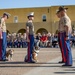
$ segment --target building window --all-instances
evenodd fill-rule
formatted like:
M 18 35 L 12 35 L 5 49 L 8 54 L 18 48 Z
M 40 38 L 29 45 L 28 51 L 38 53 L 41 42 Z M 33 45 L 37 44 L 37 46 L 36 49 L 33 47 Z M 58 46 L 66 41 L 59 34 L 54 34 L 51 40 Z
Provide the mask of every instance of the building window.
M 14 16 L 14 23 L 18 23 L 18 16 Z
M 42 17 L 42 21 L 45 22 L 46 22 L 46 15 L 43 15 Z

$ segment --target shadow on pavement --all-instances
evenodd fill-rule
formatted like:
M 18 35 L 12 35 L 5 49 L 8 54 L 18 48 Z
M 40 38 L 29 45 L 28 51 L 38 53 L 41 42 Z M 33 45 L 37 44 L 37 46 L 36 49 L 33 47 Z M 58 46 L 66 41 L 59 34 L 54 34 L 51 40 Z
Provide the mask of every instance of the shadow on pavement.
M 32 63 L 28 63 L 20 61 L 16 62 L 7 62 L 1 61 L 0 64 L 58 64 L 60 63 L 50 62 L 52 63 L 48 62 L 50 63 L 42 62 Z
M 56 74 L 72 74 L 70 75 L 75 74 L 75 72 L 53 72 Z
M 27 67 L 62 67 L 60 65 L 56 65 L 59 63 L 47 63 L 43 62 L 39 63 L 31 63 L 19 62 L 0 62 L 0 68 L 7 67 L 13 67 L 11 68 L 16 67 L 24 67 L 22 68 Z
M 42 67 L 40 68 L 44 67 L 42 68 L 47 68 L 51 67 L 49 68 L 56 67 L 62 67 L 60 66 L 56 66 L 50 65 L 52 66 L 48 65 L 50 66 L 46 66 L 34 65 L 26 65 L 28 66 L 24 65 L 12 65 L 14 66 L 10 65 L 6 65 L 4 66 L 0 66 L 0 68 L 11 68 L 9 67 L 14 68 L 15 67 L 16 68 L 20 67 L 22 68 L 26 68 L 30 67 L 28 68 L 32 67 L 30 68 L 35 67 L 40 67 L 38 68 Z

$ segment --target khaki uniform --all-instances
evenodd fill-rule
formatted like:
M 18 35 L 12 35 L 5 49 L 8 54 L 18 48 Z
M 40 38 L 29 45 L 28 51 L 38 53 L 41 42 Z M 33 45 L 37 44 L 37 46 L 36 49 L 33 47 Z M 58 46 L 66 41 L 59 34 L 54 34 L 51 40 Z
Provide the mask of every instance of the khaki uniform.
M 26 27 L 29 27 L 29 33 L 30 35 L 34 35 L 34 27 L 33 23 L 28 21 L 26 24 Z
M 1 20 L 1 26 L 0 24 L 2 31 L 2 32 L 6 32 L 6 25 L 3 17 Z
M 71 33 L 72 31 L 71 22 L 70 18 L 66 15 L 60 19 L 59 24 L 59 32 L 65 31 L 64 27 L 65 25 L 68 26 L 69 30 L 68 29 L 68 33 Z

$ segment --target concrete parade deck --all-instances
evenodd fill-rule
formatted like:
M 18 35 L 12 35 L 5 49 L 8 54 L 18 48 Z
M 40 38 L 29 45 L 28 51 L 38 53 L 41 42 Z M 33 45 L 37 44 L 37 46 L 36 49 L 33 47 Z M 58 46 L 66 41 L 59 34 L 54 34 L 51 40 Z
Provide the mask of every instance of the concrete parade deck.
M 0 75 L 75 75 L 75 48 L 72 48 L 73 62 L 73 66 L 71 67 L 62 67 L 62 64 L 57 63 L 60 61 L 61 61 L 61 56 L 60 49 L 58 48 L 41 48 L 39 53 L 38 56 L 38 60 L 40 60 L 36 63 L 26 63 L 24 62 L 24 58 L 26 54 L 27 51 L 26 50 L 28 49 L 24 48 L 13 48 L 14 50 L 13 61 L 5 61 L 7 62 L 0 61 Z

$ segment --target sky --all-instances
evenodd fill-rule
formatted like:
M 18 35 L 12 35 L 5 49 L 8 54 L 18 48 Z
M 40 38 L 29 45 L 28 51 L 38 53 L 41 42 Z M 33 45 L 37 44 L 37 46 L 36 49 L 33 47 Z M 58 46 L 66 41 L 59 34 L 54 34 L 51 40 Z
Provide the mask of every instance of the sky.
M 61 5 L 59 6 L 64 5 L 75 5 L 75 0 L 0 0 L 0 9 L 4 9 L 13 8 L 28 8 L 32 7 L 30 8 L 35 7 L 43 7 L 54 6 Z

